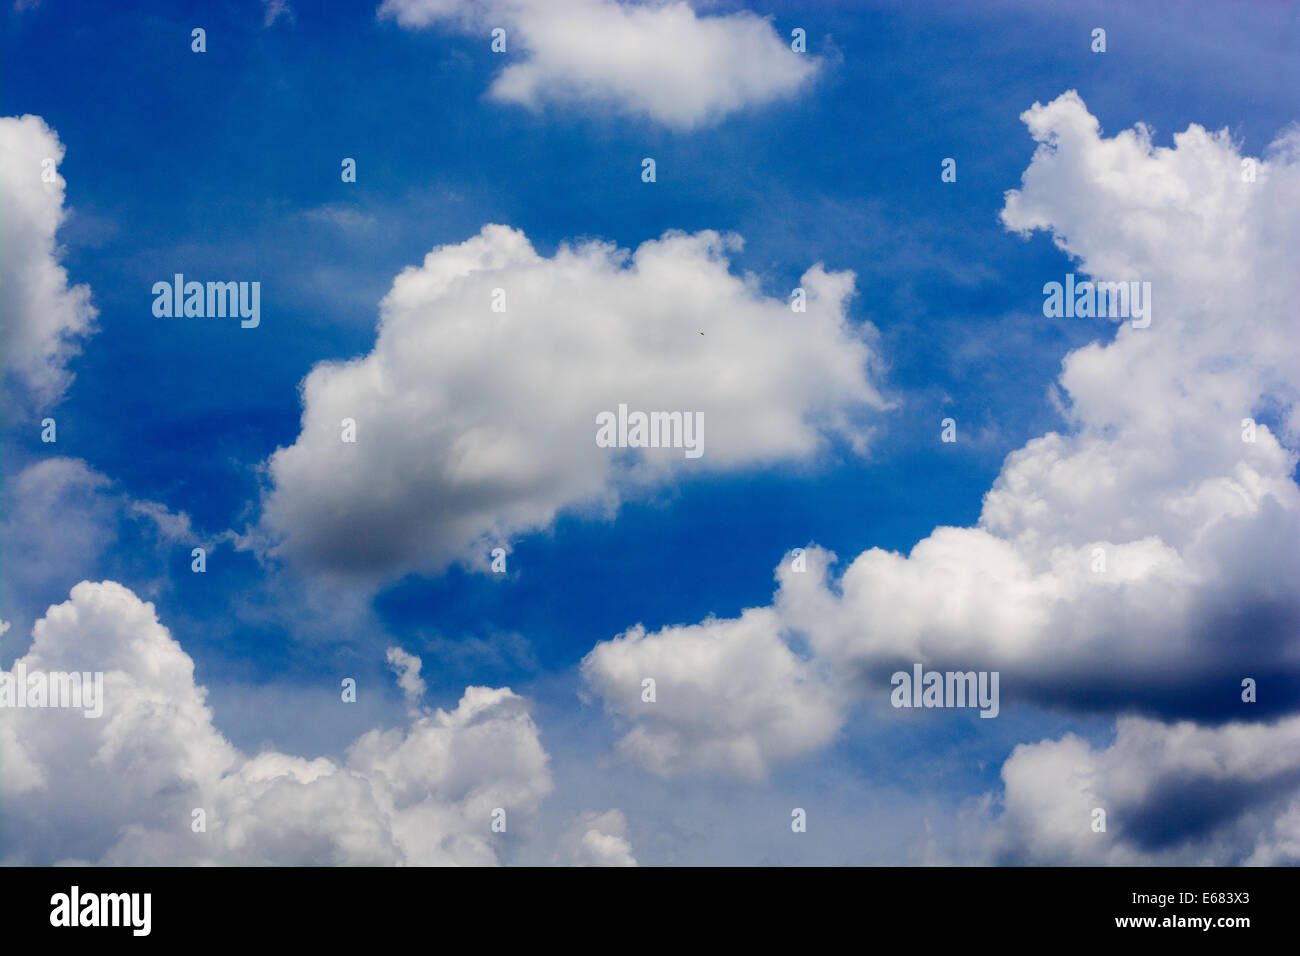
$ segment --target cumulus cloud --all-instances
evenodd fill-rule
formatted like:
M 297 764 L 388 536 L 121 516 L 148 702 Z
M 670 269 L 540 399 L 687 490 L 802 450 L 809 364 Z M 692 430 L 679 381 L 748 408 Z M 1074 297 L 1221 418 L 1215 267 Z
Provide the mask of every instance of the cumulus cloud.
M 905 556 L 872 548 L 834 576 L 832 553 L 810 547 L 803 574 L 782 561 L 774 605 L 744 615 L 602 644 L 588 656 L 583 672 L 613 713 L 633 723 L 623 745 L 651 770 L 692 769 L 747 732 L 764 755 L 792 757 L 828 741 L 835 724 L 791 745 L 796 709 L 720 719 L 708 703 L 738 692 L 723 669 L 707 678 L 672 673 L 660 684 L 658 708 L 629 708 L 645 668 L 690 633 L 700 648 L 726 643 L 733 658 L 774 661 L 803 648 L 802 673 L 820 683 L 799 696 L 821 700 L 825 716 L 843 714 L 852 702 L 887 700 L 890 672 L 918 661 L 940 670 L 999 670 L 1002 697 L 1072 708 L 1222 721 L 1294 710 L 1300 700 L 1300 662 L 1294 647 L 1300 620 L 1300 492 L 1294 480 L 1300 338 L 1295 335 L 1294 303 L 1300 299 L 1300 161 L 1283 139 L 1258 165 L 1255 182 L 1242 181 L 1242 156 L 1227 134 L 1191 127 L 1158 149 L 1142 127 L 1108 138 L 1073 91 L 1022 115 L 1038 146 L 1020 189 L 1008 193 L 1002 219 L 1017 233 L 1048 229 L 1082 276 L 1152 283 L 1152 320 L 1146 329 L 1094 318 L 1100 339 L 1064 358 L 1058 396 L 1070 429 L 1038 438 L 1007 458 L 974 528 L 939 527 Z M 745 697 L 790 702 L 788 668 L 751 671 Z M 1242 704 L 1238 682 L 1248 675 L 1271 689 L 1257 704 Z M 1243 419 L 1258 417 L 1255 441 L 1243 441 Z
M 993 857 L 1003 862 L 1090 865 L 1300 865 L 1300 845 L 1296 823 L 1300 816 L 1300 717 L 1291 717 L 1272 723 L 1233 723 L 1210 729 L 1186 722 L 1168 724 L 1141 718 L 1119 718 L 1114 743 L 1099 749 L 1073 735 L 1017 747 L 1002 769 L 1001 813 L 994 825 Z M 1093 829 L 1096 809 L 1105 811 L 1105 832 Z
M 583 678 L 604 701 L 605 709 L 633 727 L 618 743 L 620 754 L 662 776 L 684 771 L 727 770 L 750 779 L 761 779 L 775 762 L 824 746 L 835 735 L 843 718 L 842 702 L 826 692 L 826 676 L 794 654 L 780 638 L 777 617 L 771 609 L 750 609 L 737 620 L 710 620 L 695 626 L 666 628 L 649 637 L 639 626 L 596 648 L 582 661 Z M 654 702 L 646 700 L 645 680 L 654 680 Z
M 0 117 L 0 227 L 0 336 L 5 341 L 1 363 L 6 379 L 21 390 L 24 400 L 42 406 L 57 402 L 72 380 L 66 364 L 79 350 L 80 340 L 90 333 L 96 313 L 88 285 L 69 285 L 66 269 L 60 263 L 61 253 L 55 235 L 68 214 L 64 206 L 66 182 L 56 171 L 66 152 L 56 133 L 37 115 L 17 117 Z
M 711 232 L 665 234 L 630 253 L 598 240 L 562 247 L 550 258 L 539 255 L 520 231 L 491 224 L 470 240 L 434 249 L 421 266 L 404 269 L 382 302 L 375 348 L 363 358 L 317 365 L 302 383 L 302 428 L 295 444 L 272 455 L 261 527 L 265 547 L 305 568 L 382 578 L 418 570 L 440 571 L 453 561 L 484 566 L 490 549 L 524 533 L 546 528 L 563 508 L 611 512 L 624 497 L 688 476 L 771 463 L 811 460 L 834 439 L 859 452 L 866 448 L 872 415 L 887 404 L 870 379 L 873 328 L 846 320 L 854 276 L 813 266 L 802 277 L 808 311 L 795 313 L 786 299 L 765 296 L 752 276 L 733 276 L 726 256 L 740 241 Z M 624 404 L 631 410 L 703 413 L 703 456 L 689 459 L 681 447 L 625 450 L 597 446 L 597 416 Z M 341 441 L 343 419 L 356 422 L 355 442 Z
M 44 864 L 75 860 L 120 865 L 491 864 L 499 860 L 490 825 L 494 808 L 506 808 L 511 824 L 527 825 L 552 787 L 547 756 L 524 700 L 506 688 L 468 687 L 455 710 L 417 711 L 406 728 L 367 731 L 350 746 L 344 759 L 305 759 L 268 750 L 252 756 L 239 752 L 214 727 L 204 688 L 195 683 L 193 662 L 157 618 L 154 609 L 120 584 L 109 582 L 76 584 L 67 602 L 50 608 L 33 629 L 31 647 L 20 660 L 28 671 L 103 671 L 104 715 L 94 720 L 73 709 L 5 709 L 0 712 L 0 796 L 5 806 L 5 863 Z M 195 808 L 206 811 L 206 832 L 193 832 Z
M 562 839 L 554 861 L 564 865 L 591 866 L 630 867 L 638 865 L 631 846 L 626 838 L 627 824 L 623 813 L 616 809 L 601 813 L 592 811 L 584 812 L 573 823 Z
M 818 73 L 819 60 L 794 52 L 768 21 L 748 12 L 700 16 L 686 2 L 622 3 L 611 0 L 555 0 L 545 3 L 514 0 L 385 0 L 378 13 L 410 29 L 445 23 L 484 38 L 497 27 L 507 30 L 507 65 L 495 78 L 489 93 L 494 98 L 536 109 L 547 103 L 587 103 L 608 106 L 625 113 L 642 114 L 668 127 L 689 128 L 713 121 L 745 107 L 760 106 L 794 94 Z

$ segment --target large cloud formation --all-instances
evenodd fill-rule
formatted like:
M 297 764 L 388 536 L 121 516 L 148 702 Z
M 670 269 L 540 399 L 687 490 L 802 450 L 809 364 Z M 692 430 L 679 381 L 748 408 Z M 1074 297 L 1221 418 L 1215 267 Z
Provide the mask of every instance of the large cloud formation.
M 64 204 L 66 181 L 56 172 L 65 150 L 56 133 L 37 115 L 0 118 L 0 268 L 0 336 L 4 343 L 0 359 L 6 380 L 22 389 L 24 402 L 41 407 L 58 401 L 72 379 L 66 365 L 79 349 L 79 340 L 90 332 L 96 312 L 90 301 L 88 285 L 69 286 L 66 268 L 62 267 L 55 235 L 67 214 Z
M 313 569 L 381 578 L 418 570 L 439 571 L 453 561 L 481 565 L 492 547 L 517 535 L 547 527 L 562 508 L 613 509 L 626 494 L 692 474 L 813 458 L 833 438 L 862 451 L 870 435 L 869 417 L 887 404 L 869 378 L 872 328 L 845 318 L 854 276 L 813 266 L 802 278 L 808 309 L 796 313 L 787 299 L 764 296 L 755 279 L 731 274 L 727 255 L 740 241 L 711 232 L 667 234 L 629 253 L 597 240 L 560 248 L 550 259 L 538 254 L 521 231 L 491 224 L 466 242 L 437 248 L 398 276 L 382 304 L 376 345 L 365 358 L 316 366 L 302 384 L 302 430 L 295 443 L 271 456 L 262 528 L 275 552 Z M 687 458 L 681 448 L 627 450 L 598 447 L 596 416 L 624 404 L 631 410 L 703 413 L 703 457 Z M 342 420 L 356 422 L 356 442 L 342 442 Z
M 157 618 L 153 607 L 119 584 L 81 582 L 65 603 L 52 607 L 34 627 L 31 647 L 20 660 L 29 672 L 103 671 L 104 714 L 95 720 L 74 709 L 0 709 L 0 799 L 5 806 L 4 863 L 47 864 L 72 860 L 127 865 L 491 864 L 499 861 L 504 836 L 491 832 L 494 809 L 506 809 L 507 833 L 525 831 L 553 786 L 547 757 L 524 700 L 506 688 L 468 687 L 454 711 L 414 708 L 406 728 L 368 731 L 353 742 L 343 759 L 304 759 L 267 749 L 251 757 L 238 751 L 213 726 L 204 688 L 195 683 L 193 662 Z M 561 849 L 560 860 L 624 864 L 632 860 L 616 810 L 585 824 L 578 845 Z M 192 813 L 198 807 L 206 813 L 206 832 L 194 832 Z M 413 667 L 415 659 L 395 653 Z
M 1230 136 L 1191 126 L 1168 148 L 1155 148 L 1143 127 L 1108 138 L 1072 91 L 1022 115 L 1038 146 L 1020 189 L 1008 192 L 1002 219 L 1016 233 L 1047 230 L 1076 264 L 1063 268 L 1101 280 L 1150 281 L 1153 307 L 1149 328 L 1129 324 L 1064 358 L 1058 397 L 1070 429 L 1038 438 L 1008 457 L 974 528 L 938 528 L 906 556 L 872 548 L 835 577 L 832 554 L 810 547 L 802 574 L 783 560 L 772 607 L 648 635 L 635 630 L 596 647 L 584 661 L 584 676 L 628 730 L 620 749 L 653 771 L 666 774 L 713 765 L 739 773 L 823 746 L 854 704 L 888 700 L 890 671 L 917 661 L 941 670 L 1000 670 L 1002 699 L 1026 699 L 1050 706 L 1219 721 L 1273 716 L 1300 704 L 1300 591 L 1300 491 L 1295 484 L 1300 337 L 1295 336 L 1295 302 L 1300 300 L 1300 156 L 1294 135 L 1279 139 L 1250 182 Z M 657 679 L 659 703 L 640 704 L 642 679 Z M 1241 679 L 1258 680 L 1259 702 L 1242 703 Z M 794 726 L 815 703 L 816 718 L 801 740 Z M 750 663 L 738 673 L 710 665 L 719 658 Z M 1246 418 L 1260 418 L 1253 441 L 1244 441 Z M 744 700 L 772 700 L 769 709 L 745 708 Z
M 495 28 L 506 28 L 509 64 L 499 73 L 489 92 L 493 98 L 535 108 L 549 102 L 602 104 L 627 113 L 643 114 L 666 126 L 689 129 L 749 106 L 759 106 L 795 93 L 816 75 L 820 63 L 806 54 L 795 53 L 766 20 L 748 12 L 699 17 L 686 2 L 637 4 L 597 0 L 550 0 L 544 4 L 526 0 L 384 0 L 379 16 L 395 18 L 402 27 L 420 28 L 447 22 L 484 38 Z M 519 48 L 525 53 L 522 61 L 514 58 Z

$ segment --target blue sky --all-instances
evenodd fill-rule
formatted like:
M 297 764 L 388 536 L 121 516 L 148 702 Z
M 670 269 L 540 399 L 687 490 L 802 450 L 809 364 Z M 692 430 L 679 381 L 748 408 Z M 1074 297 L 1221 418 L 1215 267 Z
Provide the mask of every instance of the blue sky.
M 24 654 L 30 626 L 79 581 L 115 580 L 151 603 L 210 691 L 214 727 L 242 750 L 337 756 L 365 730 L 402 724 L 404 704 L 383 657 L 391 645 L 422 658 L 426 706 L 454 709 L 467 685 L 508 686 L 530 701 L 556 784 L 541 813 L 551 831 L 565 815 L 620 806 L 641 862 L 916 862 L 960 858 L 979 840 L 952 814 L 992 790 L 1014 746 L 1075 733 L 1101 748 L 1115 738 L 1115 717 L 1144 707 L 1079 705 L 1089 690 L 1007 704 L 998 721 L 886 712 L 857 697 L 827 745 L 776 761 L 759 780 L 693 773 L 662 777 L 611 755 L 620 732 L 578 672 L 584 655 L 639 622 L 651 633 L 772 604 L 775 569 L 790 549 L 815 544 L 838 555 L 838 572 L 871 547 L 905 554 L 940 526 L 972 527 L 1007 455 L 1044 433 L 1072 428 L 1047 396 L 1069 351 L 1115 337 L 1111 327 L 1041 316 L 1041 284 L 1078 268 L 1045 230 L 1021 238 L 999 220 L 1036 147 L 1019 114 L 1074 89 L 1109 137 L 1144 122 L 1160 148 L 1190 124 L 1228 130 L 1241 155 L 1258 156 L 1297 116 L 1299 15 L 1295 4 L 897 4 L 700 4 L 699 17 L 757 13 L 781 39 L 802 26 L 819 73 L 793 93 L 684 129 L 602 103 L 555 101 L 533 108 L 487 95 L 502 62 L 483 31 L 448 21 L 410 29 L 366 3 L 296 4 L 269 24 L 263 3 L 71 5 L 51 0 L 6 14 L 0 116 L 39 115 L 63 144 L 67 216 L 56 236 L 70 283 L 90 286 L 98 327 L 67 366 L 76 378 L 59 399 L 32 408 L 14 400 L 0 448 L 11 513 L 18 474 L 54 454 L 80 460 L 107 483 L 77 500 L 74 521 L 101 525 L 84 547 L 49 545 L 47 566 L 8 546 L 1 666 Z M 630 250 L 671 230 L 739 233 L 744 249 L 728 253 L 732 275 L 753 274 L 759 294 L 782 301 L 814 262 L 856 274 L 848 325 L 871 324 L 876 384 L 892 406 L 872 413 L 867 454 L 830 439 L 815 455 L 682 476 L 633 491 L 611 516 L 572 506 L 543 528 L 514 536 L 505 579 L 471 566 L 402 570 L 375 588 L 333 581 L 225 537 L 200 576 L 189 571 L 191 545 L 102 500 L 154 502 L 190 517 L 195 541 L 256 530 L 270 484 L 267 459 L 300 438 L 302 381 L 316 363 L 361 358 L 373 349 L 380 302 L 399 273 L 439 246 L 468 241 L 488 222 L 520 229 L 542 257 L 589 236 Z M 154 317 L 150 287 L 180 271 L 190 278 L 261 281 L 261 324 Z M 791 845 L 786 820 L 815 793 L 824 823 Z M 355 675 L 364 690 L 355 708 L 338 705 L 339 675 Z M 58 421 L 58 445 L 42 444 L 37 422 L 48 413 Z M 550 839 L 538 836 L 503 855 L 526 860 Z M 958 443 L 938 441 L 940 418 L 958 419 Z M 1187 860 L 1226 840 L 1196 833 Z M 1037 860 L 1038 848 L 1013 847 L 995 860 Z M 1222 859 L 1242 863 L 1254 847 L 1244 836 Z M 958 159 L 957 183 L 940 182 L 942 158 Z M 1089 51 L 1091 29 L 1107 29 L 1106 53 Z M 207 52 L 190 52 L 190 29 L 206 29 Z M 356 158 L 357 182 L 340 181 L 341 158 Z M 657 182 L 640 181 L 644 156 L 656 158 Z

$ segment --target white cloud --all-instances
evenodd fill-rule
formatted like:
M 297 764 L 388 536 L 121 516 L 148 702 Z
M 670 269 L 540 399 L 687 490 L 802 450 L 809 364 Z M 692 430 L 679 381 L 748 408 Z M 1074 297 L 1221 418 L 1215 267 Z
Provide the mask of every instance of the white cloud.
M 302 430 L 295 443 L 271 456 L 262 527 L 277 552 L 305 567 L 383 578 L 415 570 L 439 571 L 454 560 L 484 566 L 490 549 L 524 533 L 546 528 L 563 508 L 614 509 L 624 497 L 691 475 L 814 458 L 832 437 L 865 449 L 869 416 L 886 404 L 869 379 L 871 326 L 851 325 L 844 314 L 854 276 L 811 267 L 801 280 L 809 299 L 806 313 L 794 313 L 784 298 L 767 298 L 753 277 L 730 274 L 726 255 L 740 241 L 711 233 L 669 233 L 629 254 L 601 241 L 561 247 L 551 259 L 539 255 L 521 232 L 492 224 L 471 240 L 433 250 L 421 266 L 404 269 L 381 304 L 378 337 L 370 355 L 344 363 L 321 363 L 304 380 Z M 646 449 L 638 454 L 596 446 L 596 416 L 624 403 L 632 410 L 701 412 L 704 416 L 703 457 L 688 460 L 681 449 Z M 340 423 L 356 421 L 356 443 L 342 442 Z M 497 289 L 504 291 L 506 312 L 491 310 Z
M 85 285 L 69 286 L 66 269 L 60 264 L 61 251 L 56 243 L 56 232 L 68 214 L 64 207 L 66 181 L 56 171 L 65 153 L 57 135 L 39 116 L 27 115 L 19 117 L 0 117 L 0 223 L 0 336 L 4 340 L 3 371 L 39 407 L 57 402 L 72 380 L 66 364 L 79 350 L 79 340 L 91 332 L 96 311 L 90 302 L 90 288 Z M 43 182 L 43 174 L 53 181 Z
M 6 863 L 48 863 L 81 859 L 112 864 L 489 864 L 499 861 L 490 825 L 493 808 L 506 807 L 513 832 L 524 831 L 552 786 L 547 756 L 524 701 L 508 689 L 469 687 L 455 709 L 416 712 L 407 728 L 363 733 L 349 748 L 345 759 L 304 759 L 267 750 L 250 757 L 239 752 L 213 726 L 204 688 L 195 683 L 193 662 L 158 620 L 152 607 L 118 584 L 81 582 L 65 603 L 50 608 L 33 630 L 33 644 L 21 660 L 30 671 L 104 671 L 104 713 L 98 720 L 68 709 L 6 709 L 0 722 L 0 795 L 6 807 Z M 206 833 L 191 831 L 193 808 L 206 810 Z
M 918 661 L 941 670 L 999 670 L 1002 697 L 1111 712 L 1129 710 L 1219 720 L 1271 714 L 1296 706 L 1295 636 L 1300 625 L 1300 491 L 1294 481 L 1300 337 L 1295 336 L 1294 302 L 1300 301 L 1300 163 L 1284 143 L 1259 164 L 1255 183 L 1241 181 L 1241 156 L 1228 137 L 1192 126 L 1169 148 L 1154 149 L 1142 128 L 1107 139 L 1075 93 L 1023 114 L 1038 147 L 1020 190 L 1008 193 L 1004 219 L 1014 231 L 1048 229 L 1079 264 L 1065 268 L 1107 280 L 1151 281 L 1154 313 L 1149 329 L 1123 324 L 1111 339 L 1068 354 L 1059 383 L 1071 431 L 1045 435 L 1008 457 L 974 528 L 938 528 L 905 556 L 872 548 L 832 578 L 832 554 L 810 547 L 805 574 L 782 562 L 773 607 L 746 611 L 740 621 L 716 621 L 597 646 L 583 671 L 610 711 L 631 721 L 632 756 L 654 771 L 696 768 L 749 732 L 774 754 L 777 739 L 796 741 L 785 756 L 813 750 L 830 738 L 836 722 L 797 741 L 798 710 L 717 713 L 706 702 L 735 694 L 735 683 L 723 669 L 694 677 L 690 695 L 673 704 L 668 681 L 658 709 L 633 713 L 628 706 L 641 670 L 688 634 L 703 648 L 725 641 L 734 658 L 780 659 L 783 647 L 807 647 L 803 672 L 819 682 L 799 696 L 822 700 L 826 717 L 844 713 L 851 700 L 886 701 L 891 670 Z M 784 670 L 752 673 L 746 697 L 788 700 Z M 1275 690 L 1257 705 L 1241 704 L 1238 681 L 1252 675 Z M 1281 428 L 1260 425 L 1255 443 L 1242 442 L 1242 419 L 1271 413 Z M 1096 548 L 1104 549 L 1105 571 L 1093 571 Z
M 555 861 L 563 865 L 621 867 L 637 866 L 637 862 L 633 854 L 631 845 L 626 838 L 627 822 L 621 811 L 616 809 L 601 813 L 589 811 L 580 815 L 563 837 Z
M 1300 814 L 1300 718 L 1293 717 L 1270 724 L 1230 724 L 1211 729 L 1184 722 L 1169 724 L 1138 718 L 1120 718 L 1114 743 L 1099 749 L 1073 735 L 1017 747 L 1003 767 L 1002 812 L 994 825 L 993 857 L 1022 864 L 1127 865 L 1171 865 L 1300 864 L 1300 843 L 1296 839 L 1296 821 Z M 1094 809 L 1105 810 L 1105 832 L 1093 829 Z
M 329 225 L 347 233 L 364 233 L 372 231 L 379 222 L 374 216 L 343 204 L 330 203 L 305 210 L 301 214 L 306 220 L 315 224 Z
M 686 3 L 622 3 L 609 0 L 553 0 L 544 4 L 518 0 L 384 0 L 379 13 L 410 29 L 448 22 L 487 43 L 492 28 L 507 30 L 506 65 L 493 82 L 490 96 L 536 109 L 547 103 L 591 103 L 647 116 L 668 127 L 689 128 L 715 121 L 732 112 L 793 95 L 816 75 L 821 63 L 807 54 L 796 54 L 768 21 L 748 12 L 700 16 Z
M 398 678 L 398 683 L 408 701 L 414 703 L 425 693 L 426 685 L 420 674 L 422 663 L 420 659 L 398 647 L 389 647 L 386 652 L 386 660 Z
M 770 609 L 750 609 L 737 620 L 710 620 L 692 627 L 668 627 L 649 638 L 639 626 L 596 648 L 582 661 L 583 678 L 602 697 L 606 710 L 634 726 L 618 743 L 619 753 L 662 776 L 685 771 L 726 770 L 750 779 L 762 779 L 772 764 L 827 744 L 843 720 L 842 703 L 827 693 L 824 677 L 795 655 L 778 636 L 775 615 Z M 655 701 L 643 701 L 643 680 L 654 679 Z

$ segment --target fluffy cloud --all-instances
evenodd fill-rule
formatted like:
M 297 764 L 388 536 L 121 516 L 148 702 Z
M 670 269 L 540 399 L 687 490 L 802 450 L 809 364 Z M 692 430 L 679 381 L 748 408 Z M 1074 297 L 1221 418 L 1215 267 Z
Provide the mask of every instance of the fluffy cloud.
M 1153 317 L 1147 329 L 1130 324 L 1065 357 L 1058 396 L 1071 429 L 1036 439 L 1007 458 L 974 528 L 938 528 L 906 556 L 871 548 L 833 578 L 830 553 L 811 547 L 805 574 L 782 562 L 774 604 L 741 617 L 599 645 L 583 670 L 612 712 L 633 722 L 624 746 L 652 770 L 693 769 L 746 734 L 762 754 L 793 756 L 830 739 L 825 727 L 791 748 L 796 708 L 721 721 L 708 702 L 736 694 L 736 685 L 721 669 L 706 678 L 671 673 L 658 687 L 662 703 L 633 715 L 628 704 L 646 667 L 689 634 L 701 648 L 725 643 L 732 658 L 776 661 L 785 647 L 806 649 L 802 672 L 821 682 L 798 696 L 823 700 L 824 714 L 843 713 L 853 700 L 885 701 L 890 671 L 915 661 L 943 670 L 1000 670 L 1002 696 L 1076 708 L 1219 720 L 1276 714 L 1300 703 L 1300 668 L 1294 648 L 1300 621 L 1300 492 L 1294 480 L 1300 338 L 1295 335 L 1294 303 L 1300 299 L 1300 216 L 1300 157 L 1285 137 L 1258 166 L 1255 182 L 1242 181 L 1242 157 L 1227 135 L 1191 126 L 1168 148 L 1154 148 L 1143 127 L 1106 139 L 1076 93 L 1069 93 L 1022 116 L 1039 145 L 1020 189 L 1008 193 L 1003 219 L 1016 232 L 1049 229 L 1078 272 L 1100 279 L 1151 282 Z M 745 697 L 789 702 L 789 670 L 772 666 L 746 684 Z M 1269 689 L 1257 705 L 1241 703 L 1239 682 L 1248 675 Z M 1242 420 L 1254 416 L 1262 420 L 1254 442 L 1243 441 Z M 691 693 L 674 694 L 679 679 Z
M 492 224 L 471 240 L 433 250 L 421 266 L 403 270 L 382 303 L 377 340 L 371 354 L 350 362 L 318 364 L 302 383 L 302 434 L 271 457 L 262 528 L 273 550 L 301 566 L 380 578 L 417 570 L 440 570 L 453 561 L 482 564 L 492 546 L 549 525 L 561 508 L 613 509 L 625 495 L 689 475 L 775 462 L 812 459 L 834 437 L 861 451 L 869 437 L 868 417 L 886 404 L 868 377 L 873 329 L 845 319 L 854 276 L 813 267 L 803 276 L 808 311 L 796 314 L 785 299 L 765 297 L 754 278 L 731 275 L 726 254 L 740 242 L 714 233 L 668 234 L 629 253 L 594 240 L 541 257 L 521 232 Z M 703 413 L 703 457 L 688 459 L 681 448 L 644 449 L 637 453 L 596 446 L 596 416 L 624 404 L 632 410 Z M 341 442 L 340 422 L 356 421 L 356 443 Z M 506 311 L 492 309 L 502 294 Z
M 66 215 L 64 200 L 66 182 L 56 171 L 65 151 L 56 134 L 39 116 L 27 115 L 19 117 L 0 117 L 0 223 L 0 336 L 4 341 L 2 372 L 38 406 L 57 402 L 72 379 L 66 363 L 79 351 L 78 340 L 90 332 L 96 311 L 90 303 L 90 288 L 85 285 L 70 286 L 55 236 Z
M 825 676 L 797 657 L 778 636 L 779 623 L 771 609 L 750 609 L 737 620 L 711 620 L 695 626 L 666 628 L 649 638 L 639 626 L 596 648 L 583 660 L 582 673 L 588 684 L 603 698 L 606 709 L 634 727 L 618 742 L 619 753 L 661 775 L 693 770 L 726 769 L 751 779 L 764 777 L 772 763 L 826 745 L 842 722 L 842 703 L 827 693 Z M 643 700 L 643 680 L 654 680 L 655 701 Z
M 1297 822 L 1300 818 L 1300 718 L 1294 717 L 1269 724 L 1229 724 L 1211 729 L 1184 722 L 1169 724 L 1138 718 L 1120 718 L 1114 743 L 1101 750 L 1074 736 L 1017 747 L 1003 767 L 1002 812 L 995 825 L 994 857 L 1005 862 L 1089 865 L 1300 865 Z M 1105 810 L 1105 832 L 1093 831 L 1094 809 Z
M 815 77 L 820 63 L 806 54 L 796 54 L 766 20 L 748 12 L 699 17 L 686 2 L 637 4 L 598 0 L 554 0 L 546 3 L 512 0 L 384 0 L 379 13 L 410 29 L 448 22 L 485 39 L 492 28 L 506 28 L 509 64 L 499 73 L 489 92 L 494 98 L 535 108 L 549 102 L 603 104 L 627 113 L 644 114 L 669 127 L 689 128 L 719 119 L 729 113 L 790 96 Z
M 617 809 L 601 813 L 589 811 L 581 814 L 563 837 L 555 861 L 564 865 L 629 867 L 637 865 L 630 842 L 626 839 L 627 824 L 623 814 Z
M 405 728 L 365 733 L 350 746 L 344 759 L 304 759 L 268 750 L 251 757 L 239 752 L 213 726 L 204 688 L 195 683 L 193 662 L 158 620 L 152 607 L 118 584 L 81 582 L 65 603 L 50 608 L 33 630 L 32 646 L 20 660 L 28 671 L 103 671 L 105 709 L 97 720 L 70 709 L 7 709 L 0 711 L 0 796 L 6 807 L 5 863 L 46 863 L 75 860 L 120 864 L 490 864 L 498 860 L 490 825 L 493 808 L 506 808 L 510 825 L 525 828 L 552 787 L 547 756 L 523 699 L 507 689 L 468 687 L 455 710 L 416 711 Z M 205 809 L 207 832 L 192 832 L 192 809 Z

